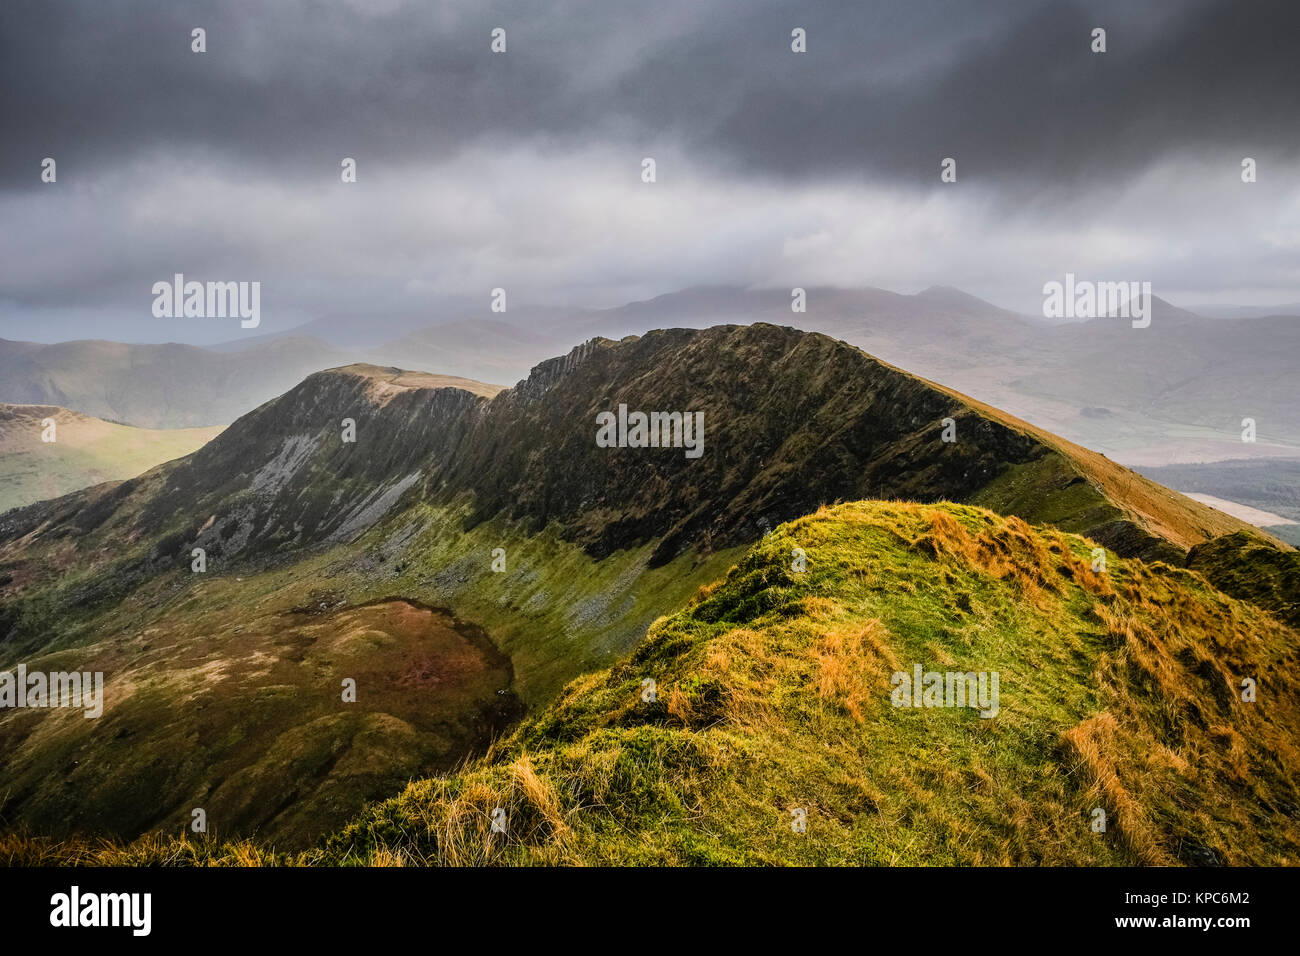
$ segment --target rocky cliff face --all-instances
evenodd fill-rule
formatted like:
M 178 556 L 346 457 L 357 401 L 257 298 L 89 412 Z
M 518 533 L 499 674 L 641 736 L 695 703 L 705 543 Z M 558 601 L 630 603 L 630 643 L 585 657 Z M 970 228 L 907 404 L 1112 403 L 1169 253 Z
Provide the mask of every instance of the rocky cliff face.
M 455 452 L 481 398 L 459 388 L 394 384 L 365 371 L 349 368 L 318 373 L 281 398 L 243 417 L 227 440 L 211 443 L 167 472 L 163 488 L 146 502 L 140 525 L 149 534 L 171 527 L 191 529 L 186 541 L 228 557 L 282 552 L 347 540 L 371 526 L 438 461 Z
M 597 338 L 538 366 L 527 380 L 489 399 L 431 376 L 353 365 L 312 375 L 290 392 L 246 415 L 197 453 L 113 488 L 101 487 L 11 513 L 0 519 L 0 547 L 30 535 L 104 545 L 125 541 L 150 544 L 133 563 L 133 573 L 184 559 L 197 546 L 228 563 L 264 560 L 354 539 L 391 511 L 420 497 L 441 502 L 468 495 L 472 525 L 501 514 L 539 529 L 551 522 L 595 557 L 656 540 L 655 564 L 692 547 L 706 550 L 753 540 L 775 525 L 841 499 L 968 500 L 983 498 L 1006 474 L 1051 474 L 1051 480 L 1018 488 L 998 510 L 1096 535 L 1123 553 L 1159 547 L 1164 558 L 1179 554 L 1142 509 L 1108 495 L 1061 443 L 823 335 L 762 324 L 657 331 L 617 342 Z M 681 447 L 601 447 L 597 440 L 599 414 L 632 412 L 701 414 L 703 437 L 696 457 Z
M 981 415 L 951 396 L 829 337 L 765 325 L 658 331 L 617 343 L 599 339 L 538 368 L 526 383 L 484 405 L 461 450 L 433 473 L 443 488 L 473 492 L 479 520 L 503 512 L 541 525 L 555 520 L 596 556 L 662 537 L 656 559 L 665 560 L 691 545 L 725 546 L 756 538 L 775 525 L 832 501 L 864 498 L 965 499 L 1010 464 L 1027 462 L 1047 452 L 1039 443 Z M 703 413 L 703 452 L 694 459 L 679 448 L 603 448 L 596 445 L 597 416 L 623 406 L 630 412 Z M 954 442 L 943 442 L 944 418 L 953 418 Z

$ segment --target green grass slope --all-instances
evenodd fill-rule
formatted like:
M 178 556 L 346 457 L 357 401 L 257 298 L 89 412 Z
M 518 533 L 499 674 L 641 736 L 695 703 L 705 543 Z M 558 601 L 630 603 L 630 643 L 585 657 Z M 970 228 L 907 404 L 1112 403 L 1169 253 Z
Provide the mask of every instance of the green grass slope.
M 575 680 L 484 756 L 451 773 L 420 780 L 363 813 L 313 851 L 285 856 L 264 845 L 149 837 L 128 846 L 6 837 L 0 857 L 10 862 L 408 864 L 821 864 L 844 865 L 999 864 L 1292 864 L 1300 862 L 1300 708 L 1296 685 L 1297 633 L 1267 612 L 1217 592 L 1198 573 L 1108 554 L 1106 570 L 1093 573 L 1091 541 L 970 506 L 860 502 L 835 506 L 783 525 L 755 545 L 723 579 L 700 590 L 685 609 L 657 621 L 625 661 Z M 891 675 L 919 664 L 927 670 L 999 672 L 999 713 L 988 720 L 969 708 L 897 708 L 890 703 Z M 1258 682 L 1258 699 L 1245 702 L 1238 688 L 1245 676 Z M 493 810 L 505 810 L 505 832 L 493 832 Z M 1107 813 L 1104 833 L 1091 827 L 1097 808 Z M 796 547 L 807 554 L 805 572 L 791 563 Z M 806 832 L 792 825 L 802 810 Z
M 1189 553 L 1187 565 L 1200 572 L 1225 593 L 1252 602 L 1273 612 L 1292 627 L 1300 628 L 1300 553 L 1273 548 L 1248 533 L 1238 532 L 1211 541 L 1193 548 Z
M 139 428 L 105 421 L 55 406 L 0 404 L 0 512 L 72 492 L 102 482 L 131 478 L 163 462 L 181 458 L 195 451 L 221 432 L 221 427 L 170 429 Z M 55 442 L 42 441 L 45 419 L 55 420 Z
M 519 709 L 553 696 L 569 679 L 622 658 L 655 618 L 682 605 L 699 586 L 724 572 L 737 551 L 700 557 L 689 553 L 662 567 L 647 568 L 652 545 L 597 561 L 550 531 L 531 536 L 509 521 L 491 521 L 462 533 L 465 509 L 421 505 L 388 519 L 357 544 L 336 547 L 292 565 L 238 574 L 193 575 L 186 567 L 163 574 L 107 605 L 53 616 L 42 601 L 33 602 L 31 632 L 48 636 L 39 654 L 0 644 L 0 668 L 24 660 L 30 670 L 100 670 L 106 674 L 104 716 L 89 722 L 76 712 L 0 711 L 0 820 L 56 837 L 88 832 L 115 838 L 184 827 L 194 807 L 204 808 L 216 833 L 252 835 L 280 847 L 302 848 L 341 825 L 369 801 L 385 797 L 409 781 L 452 766 L 483 750 Z M 414 605 L 455 608 L 458 621 L 397 619 L 376 610 Z M 74 605 L 88 578 L 69 568 L 47 600 Z M 358 681 L 357 703 L 342 704 L 338 688 L 346 676 Z M 483 634 L 484 651 L 472 655 L 460 633 Z M 504 573 L 491 570 L 497 547 L 507 555 Z M 58 559 L 76 564 L 76 549 Z

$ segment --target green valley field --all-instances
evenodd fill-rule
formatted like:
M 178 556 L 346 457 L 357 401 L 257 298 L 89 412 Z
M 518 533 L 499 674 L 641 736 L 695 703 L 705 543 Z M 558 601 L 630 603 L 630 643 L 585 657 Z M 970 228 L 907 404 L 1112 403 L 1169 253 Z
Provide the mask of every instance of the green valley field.
M 187 456 L 220 433 L 223 427 L 168 429 L 141 428 L 105 421 L 55 406 L 0 404 L 0 512 L 58 496 L 102 482 L 133 477 L 160 463 Z M 48 419 L 54 421 L 54 442 L 42 441 Z

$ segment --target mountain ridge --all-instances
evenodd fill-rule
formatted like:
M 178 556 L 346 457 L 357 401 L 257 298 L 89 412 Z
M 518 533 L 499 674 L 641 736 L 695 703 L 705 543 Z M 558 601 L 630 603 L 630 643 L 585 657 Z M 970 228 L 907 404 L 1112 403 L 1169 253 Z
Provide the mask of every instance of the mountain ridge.
M 1114 560 L 1183 563 L 1188 548 L 1239 531 L 1265 546 L 1266 536 L 1013 418 L 889 365 L 828 336 L 760 323 L 591 340 L 539 365 L 522 384 L 487 397 L 433 376 L 371 365 L 321 371 L 246 415 L 192 455 L 136 476 L 0 515 L 0 662 L 56 670 L 71 662 L 108 674 L 103 722 L 38 723 L 31 714 L 0 716 L 0 745 L 11 758 L 0 774 L 0 819 L 37 821 L 46 829 L 89 818 L 122 838 L 184 821 L 191 806 L 216 806 L 229 834 L 259 832 L 301 846 L 393 788 L 394 774 L 409 780 L 480 752 L 497 690 L 541 708 L 571 679 L 621 660 L 659 617 L 671 613 L 777 527 L 836 502 L 868 497 L 922 499 L 933 508 L 954 497 L 1019 521 L 1085 532 Z M 689 459 L 681 447 L 600 447 L 597 417 L 621 405 L 633 410 L 704 413 L 703 454 Z M 443 738 L 410 703 L 409 688 L 437 672 L 421 650 L 431 640 L 456 648 L 455 709 L 436 716 L 459 729 Z M 464 631 L 418 609 L 446 608 L 490 634 L 493 650 L 468 659 Z M 362 674 L 360 703 L 337 711 L 339 681 Z M 105 759 L 120 770 L 110 777 L 68 767 L 75 751 L 81 768 Z M 264 801 L 288 773 L 297 784 L 293 800 Z M 194 752 L 181 766 L 165 757 L 183 746 Z M 248 714 L 258 714 L 256 740 L 245 731 Z M 395 733 L 378 758 L 374 738 Z M 1222 560 L 1225 582 L 1242 570 Z
M 154 534 L 184 508 L 194 528 L 218 511 L 225 495 L 251 493 L 241 532 L 231 532 L 222 518 L 185 542 L 225 549 L 247 540 L 255 523 L 266 542 L 295 541 L 293 526 L 327 535 L 345 524 L 340 501 L 360 508 L 370 499 L 345 495 L 347 485 L 392 489 L 395 481 L 420 482 L 422 495 L 475 497 L 472 523 L 502 512 L 540 527 L 556 519 L 595 556 L 664 536 L 660 559 L 699 536 L 730 547 L 751 534 L 835 500 L 896 496 L 916 500 L 961 500 L 989 487 L 1011 464 L 1025 470 L 1027 488 L 1001 488 L 1001 505 L 1033 521 L 1044 509 L 1028 490 L 1089 496 L 1092 512 L 1075 504 L 1071 530 L 1095 534 L 1100 542 L 1128 553 L 1173 553 L 1248 526 L 1159 486 L 1098 456 L 973 399 L 889 365 L 824 335 L 762 324 L 657 331 L 619 341 L 594 339 L 536 367 L 527 380 L 488 399 L 438 376 L 415 377 L 391 394 L 378 390 L 377 367 L 357 364 L 313 374 L 283 396 L 258 408 L 191 457 L 169 468 L 165 486 L 142 511 L 144 531 Z M 631 490 L 623 486 L 620 459 L 595 446 L 595 415 L 618 405 L 684 411 L 699 401 L 723 450 L 701 464 L 677 455 L 636 455 Z M 603 512 L 601 482 L 611 482 L 620 499 L 617 523 L 579 519 L 579 512 Z M 708 528 L 685 510 L 692 497 L 681 489 L 704 479 L 707 492 L 696 504 L 715 517 Z M 757 369 L 775 368 L 787 386 L 778 396 L 763 395 Z M 358 455 L 345 460 L 341 429 L 350 412 L 356 423 Z M 268 490 L 284 496 L 289 511 L 273 522 L 262 502 Z M 1144 497 L 1141 507 L 1116 505 L 1122 493 Z M 952 418 L 956 441 L 941 441 L 945 418 Z M 1055 462 L 1065 468 L 1061 475 L 1041 475 Z M 661 503 L 675 501 L 671 521 Z
M 942 285 L 909 296 L 880 289 L 807 288 L 806 312 L 792 314 L 789 290 L 721 286 L 683 290 L 603 310 L 516 306 L 501 314 L 466 310 L 460 320 L 435 322 L 392 341 L 363 341 L 364 323 L 346 325 L 345 347 L 307 338 L 295 344 L 248 342 L 243 349 L 190 354 L 183 376 L 161 369 L 144 353 L 130 375 L 109 361 L 94 377 L 87 374 L 87 357 L 0 345 L 0 378 L 8 387 L 0 400 L 63 404 L 100 417 L 146 425 L 223 424 L 294 385 L 312 371 L 357 361 L 416 368 L 507 385 L 524 379 L 536 364 L 580 341 L 599 336 L 616 339 L 665 327 L 697 327 L 755 321 L 798 326 L 849 342 L 898 367 L 943 383 L 1112 457 L 1151 464 L 1225 457 L 1228 442 L 1238 441 L 1242 417 L 1256 418 L 1260 442 L 1275 445 L 1278 452 L 1300 457 L 1300 433 L 1294 433 L 1286 410 L 1299 399 L 1286 363 L 1299 347 L 1300 323 L 1288 316 L 1230 322 L 1196 317 L 1154 296 L 1152 326 L 1138 330 L 1119 318 L 1057 324 L 1006 310 Z M 84 383 L 100 380 L 98 388 L 87 391 Z

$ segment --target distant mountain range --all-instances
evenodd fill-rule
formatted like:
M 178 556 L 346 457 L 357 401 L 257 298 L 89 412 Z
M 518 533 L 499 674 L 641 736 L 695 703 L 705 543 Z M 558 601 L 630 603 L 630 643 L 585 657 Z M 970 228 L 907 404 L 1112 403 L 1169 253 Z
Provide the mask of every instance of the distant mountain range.
M 1192 307 L 1194 312 L 1208 318 L 1231 320 L 1246 318 L 1259 318 L 1277 316 L 1300 316 L 1300 303 L 1287 303 L 1279 305 L 1261 306 L 1208 305 Z
M 934 287 L 912 296 L 875 289 L 807 289 L 807 312 L 792 313 L 790 291 L 701 286 L 604 311 L 519 307 L 503 313 L 446 321 L 412 330 L 413 320 L 327 318 L 286 334 L 213 347 L 72 342 L 49 346 L 0 341 L 0 400 L 60 405 L 93 415 L 153 428 L 224 424 L 284 391 L 315 370 L 356 362 L 411 368 L 505 385 L 520 380 L 543 358 L 597 335 L 614 339 L 662 328 L 765 322 L 820 332 L 845 340 L 897 366 L 954 387 L 1115 458 L 1149 465 L 1261 455 L 1300 456 L 1300 426 L 1293 412 L 1300 399 L 1294 364 L 1300 352 L 1300 317 L 1274 316 L 1226 321 L 1204 318 L 1154 297 L 1151 327 L 1138 330 L 1116 317 L 1060 325 L 1013 313 L 952 288 Z M 1242 421 L 1255 420 L 1256 443 L 1241 443 Z
M 202 347 L 176 344 L 142 345 L 87 340 L 46 345 L 0 340 L 0 400 L 16 403 L 59 405 L 91 416 L 148 428 L 175 428 L 223 425 L 290 388 L 308 374 L 344 360 L 343 354 L 317 340 L 287 338 L 268 342 L 237 354 L 224 354 Z

